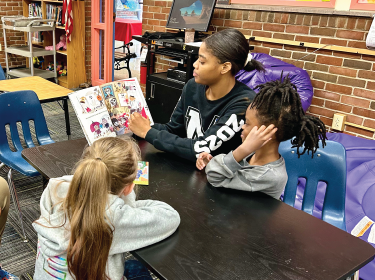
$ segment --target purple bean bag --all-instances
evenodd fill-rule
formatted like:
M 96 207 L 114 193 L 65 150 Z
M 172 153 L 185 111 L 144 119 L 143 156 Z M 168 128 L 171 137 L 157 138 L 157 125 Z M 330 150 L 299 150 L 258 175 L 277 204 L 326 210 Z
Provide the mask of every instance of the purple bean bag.
M 352 230 L 365 215 L 375 222 L 375 141 L 352 136 L 341 133 L 327 133 L 328 139 L 340 143 L 346 148 L 347 174 L 346 195 L 345 208 L 346 230 L 349 234 Z M 321 213 L 324 199 L 325 187 L 325 183 L 320 182 L 318 185 L 313 214 L 316 217 L 321 218 Z M 360 278 L 364 280 L 371 280 L 375 279 L 375 259 L 364 267 L 360 269 Z M 302 199 L 304 188 L 304 180 L 300 179 L 298 184 L 296 201 L 295 202 L 295 208 L 301 209 L 302 203 Z M 366 242 L 371 228 L 360 238 Z M 369 242 L 374 248 L 375 244 Z
M 310 77 L 306 71 L 291 64 L 282 61 L 269 55 L 261 53 L 252 53 L 253 59 L 254 59 L 262 63 L 266 71 L 264 72 L 259 72 L 255 70 L 250 72 L 242 70 L 236 75 L 236 79 L 247 85 L 253 89 L 258 85 L 270 81 L 280 79 L 282 71 L 284 76 L 289 75 L 292 83 L 296 85 L 298 93 L 299 93 L 304 111 L 310 106 L 313 94 L 313 88 L 311 84 Z

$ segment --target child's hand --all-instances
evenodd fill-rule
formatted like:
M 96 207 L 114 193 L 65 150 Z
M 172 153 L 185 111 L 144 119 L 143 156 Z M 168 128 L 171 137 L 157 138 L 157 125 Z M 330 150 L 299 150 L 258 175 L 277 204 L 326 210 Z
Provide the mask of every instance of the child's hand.
M 199 155 L 196 162 L 196 167 L 200 170 L 204 169 L 205 167 L 213 157 L 212 155 L 206 152 L 204 152 L 200 154 Z
M 258 130 L 258 126 L 254 126 L 247 136 L 243 143 L 233 152 L 233 155 L 237 162 L 239 162 L 247 156 L 260 148 L 264 145 L 271 140 L 272 136 L 276 133 L 277 129 L 273 124 L 272 124 L 267 127 L 267 129 L 263 124 Z

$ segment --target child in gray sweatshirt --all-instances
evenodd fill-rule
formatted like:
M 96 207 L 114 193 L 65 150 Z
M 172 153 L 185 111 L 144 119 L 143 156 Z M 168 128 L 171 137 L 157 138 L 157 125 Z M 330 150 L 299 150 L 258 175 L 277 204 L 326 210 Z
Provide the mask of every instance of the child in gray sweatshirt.
M 314 117 L 305 115 L 295 86 L 291 84 L 289 78 L 285 78 L 259 85 L 260 90 L 246 111 L 246 121 L 242 128 L 242 144 L 231 153 L 218 155 L 214 157 L 207 153 L 201 153 L 198 157 L 196 164 L 198 169 L 202 170 L 206 166 L 207 180 L 215 187 L 223 187 L 249 191 L 261 191 L 275 198 L 279 199 L 286 185 L 288 178 L 283 157 L 279 154 L 278 149 L 280 142 L 292 139 L 293 147 L 298 147 L 297 152 L 299 156 L 307 150 L 313 154 L 319 146 L 319 138 L 325 146 L 326 130 L 322 121 Z M 300 153 L 299 147 L 305 147 Z
M 52 179 L 43 193 L 40 204 L 41 210 L 41 217 L 33 225 L 38 234 L 38 242 L 37 255 L 34 279 L 77 279 L 106 279 L 117 280 L 124 279 L 124 253 L 144 247 L 160 241 L 171 235 L 178 228 L 180 221 L 179 214 L 169 205 L 159 201 L 145 200 L 137 201 L 133 190 L 139 156 L 139 149 L 134 141 L 110 137 L 95 141 L 91 147 L 87 148 L 73 175 Z

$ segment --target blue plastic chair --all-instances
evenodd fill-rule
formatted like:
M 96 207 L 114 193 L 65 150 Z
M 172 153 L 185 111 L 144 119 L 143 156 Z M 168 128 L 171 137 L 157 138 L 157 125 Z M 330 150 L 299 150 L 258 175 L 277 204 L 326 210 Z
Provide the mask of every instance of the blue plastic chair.
M 8 169 L 8 184 L 12 195 L 12 199 L 18 213 L 19 220 L 25 242 L 27 241 L 23 225 L 21 208 L 18 201 L 15 187 L 12 178 L 12 170 L 15 170 L 27 176 L 38 176 L 39 172 L 23 159 L 21 155 L 23 148 L 17 128 L 17 123 L 21 123 L 24 142 L 28 148 L 35 146 L 32 139 L 30 128 L 29 121 L 33 120 L 37 142 L 42 145 L 54 143 L 49 134 L 46 122 L 40 102 L 35 92 L 29 90 L 25 91 L 8 92 L 0 94 L 0 168 Z M 9 145 L 5 127 L 9 125 L 11 142 L 14 148 L 12 151 Z
M 3 70 L 0 64 L 0 80 L 5 80 L 6 78 Z
M 305 153 L 298 158 L 297 152 L 297 148 L 291 148 L 291 140 L 280 143 L 279 153 L 284 157 L 288 176 L 288 180 L 284 194 L 284 202 L 294 207 L 297 189 L 298 178 L 305 178 L 306 182 L 302 204 L 302 210 L 307 213 L 313 214 L 314 205 L 318 182 L 322 181 L 327 184 L 322 211 L 322 220 L 323 220 L 343 230 L 346 230 L 345 219 L 345 204 L 346 182 L 346 153 L 345 149 L 340 143 L 327 140 L 325 148 L 319 148 L 312 159 L 311 154 Z

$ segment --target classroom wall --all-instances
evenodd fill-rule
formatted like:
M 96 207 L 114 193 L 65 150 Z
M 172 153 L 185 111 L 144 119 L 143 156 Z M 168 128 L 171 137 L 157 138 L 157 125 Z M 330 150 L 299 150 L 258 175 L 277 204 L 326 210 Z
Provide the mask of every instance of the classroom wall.
M 337 112 L 346 114 L 349 122 L 375 129 L 375 56 L 363 55 L 324 50 L 320 50 L 304 58 L 301 57 L 316 50 L 309 48 L 269 43 L 255 42 L 250 43 L 255 46 L 254 52 L 266 53 L 307 70 L 311 78 L 314 89 L 314 97 L 308 113 L 317 116 L 330 128 L 332 122 L 333 114 Z M 357 17 L 337 15 L 328 15 L 242 10 L 215 9 L 210 30 L 219 31 L 225 28 L 237 28 L 246 35 L 274 38 L 361 48 L 366 48 L 365 40 L 372 21 L 372 17 Z M 165 31 L 165 27 L 172 1 L 166 0 L 144 0 L 143 31 Z M 346 126 L 345 133 L 362 137 L 375 139 L 373 132 L 354 127 Z M 156 71 L 164 71 L 171 66 L 158 59 L 156 66 Z
M 22 0 L 0 0 L 0 18 L 4 16 L 9 16 L 22 15 L 23 11 L 22 4 Z M 25 41 L 24 40 L 24 36 L 23 32 L 16 32 L 9 30 L 6 31 L 7 39 L 7 45 L 23 45 Z M 26 64 L 26 59 L 22 57 L 9 54 L 9 67 L 17 67 L 22 66 Z M 2 46 L 2 50 L 0 53 L 0 63 L 3 69 L 7 68 L 6 67 L 5 55 L 3 50 L 4 48 L 4 44 L 3 31 L 1 26 L 0 39 L 0 43 Z

